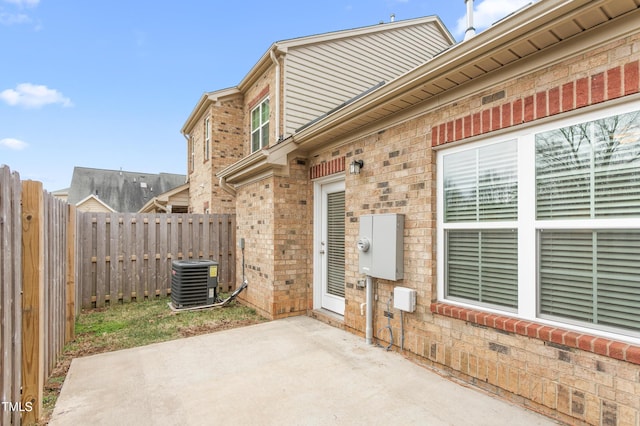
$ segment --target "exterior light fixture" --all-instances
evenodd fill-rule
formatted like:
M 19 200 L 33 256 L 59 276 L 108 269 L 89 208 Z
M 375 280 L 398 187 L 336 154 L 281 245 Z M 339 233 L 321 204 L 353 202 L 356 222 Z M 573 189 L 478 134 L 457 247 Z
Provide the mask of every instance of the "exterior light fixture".
M 350 174 L 356 174 L 354 175 L 360 174 L 360 170 L 363 168 L 364 164 L 363 160 L 355 160 L 350 163 Z

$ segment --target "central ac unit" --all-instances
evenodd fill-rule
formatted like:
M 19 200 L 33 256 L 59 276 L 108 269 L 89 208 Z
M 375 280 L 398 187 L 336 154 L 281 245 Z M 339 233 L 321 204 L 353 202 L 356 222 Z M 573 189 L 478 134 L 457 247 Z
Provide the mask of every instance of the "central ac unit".
M 191 308 L 201 306 L 213 305 L 217 300 L 218 268 L 218 263 L 210 260 L 179 260 L 172 262 L 171 293 L 171 303 L 175 309 Z

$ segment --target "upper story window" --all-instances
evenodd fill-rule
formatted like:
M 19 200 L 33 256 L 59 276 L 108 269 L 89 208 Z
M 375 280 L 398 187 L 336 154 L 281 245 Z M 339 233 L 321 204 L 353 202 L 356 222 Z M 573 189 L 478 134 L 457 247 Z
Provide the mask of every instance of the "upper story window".
M 510 137 L 490 138 L 481 142 L 449 148 L 438 152 L 438 299 L 506 313 L 525 319 L 553 323 L 582 330 L 589 329 L 613 336 L 624 336 L 640 343 L 640 185 L 640 105 L 636 104 L 592 112 L 576 117 L 515 131 Z
M 267 98 L 251 111 L 251 151 L 255 152 L 269 145 L 269 119 L 270 111 L 268 98 Z
M 205 118 L 204 129 L 204 149 L 204 160 L 205 162 L 209 160 L 210 156 L 210 148 L 211 130 L 211 126 L 210 117 Z

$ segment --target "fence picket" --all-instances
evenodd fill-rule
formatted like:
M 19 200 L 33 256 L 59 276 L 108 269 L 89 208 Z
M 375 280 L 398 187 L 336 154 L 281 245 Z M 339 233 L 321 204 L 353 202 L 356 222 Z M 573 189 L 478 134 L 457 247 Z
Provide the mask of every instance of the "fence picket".
M 0 341 L 1 348 L 0 371 L 0 390 L 3 401 L 20 402 L 21 376 L 22 306 L 22 285 L 21 281 L 22 271 L 22 263 L 14 259 L 21 259 L 21 241 L 22 225 L 20 211 L 21 189 L 20 178 L 17 172 L 12 173 L 8 166 L 0 166 L 0 240 L 3 248 L 0 252 Z M 20 418 L 20 413 L 2 409 L 0 413 L 0 424 L 19 424 Z
M 96 294 L 95 292 L 97 306 L 103 306 L 104 304 L 107 292 L 106 285 L 106 271 L 107 267 L 106 256 L 106 244 L 98 243 L 95 248 L 96 258 Z M 95 224 L 96 241 L 106 243 L 106 239 L 107 231 L 106 233 L 107 221 L 96 221 Z
M 168 240 L 168 217 L 160 214 L 159 221 L 159 259 L 157 276 L 158 278 L 158 287 L 160 291 L 159 295 L 163 297 L 167 295 L 167 289 L 170 288 L 169 275 L 169 270 L 168 265 L 170 264 L 168 258 L 169 253 Z

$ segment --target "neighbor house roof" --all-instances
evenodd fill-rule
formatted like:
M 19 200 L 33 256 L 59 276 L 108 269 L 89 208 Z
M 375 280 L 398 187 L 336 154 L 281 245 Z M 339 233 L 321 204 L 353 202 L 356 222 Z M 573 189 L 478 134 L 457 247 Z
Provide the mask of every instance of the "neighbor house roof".
M 185 202 L 179 205 L 182 207 L 188 208 L 188 199 L 189 183 L 184 183 L 184 184 L 156 196 L 146 202 L 144 206 L 140 208 L 139 213 L 147 213 L 156 211 L 167 212 L 168 210 L 167 206 L 173 198 L 182 193 L 186 194 L 184 198 Z
M 164 173 L 156 174 L 118 170 L 109 170 L 79 167 L 75 167 L 69 192 L 68 203 L 75 205 L 91 196 L 93 196 L 117 212 L 137 212 L 148 201 L 157 195 L 164 193 L 185 183 L 186 175 Z

